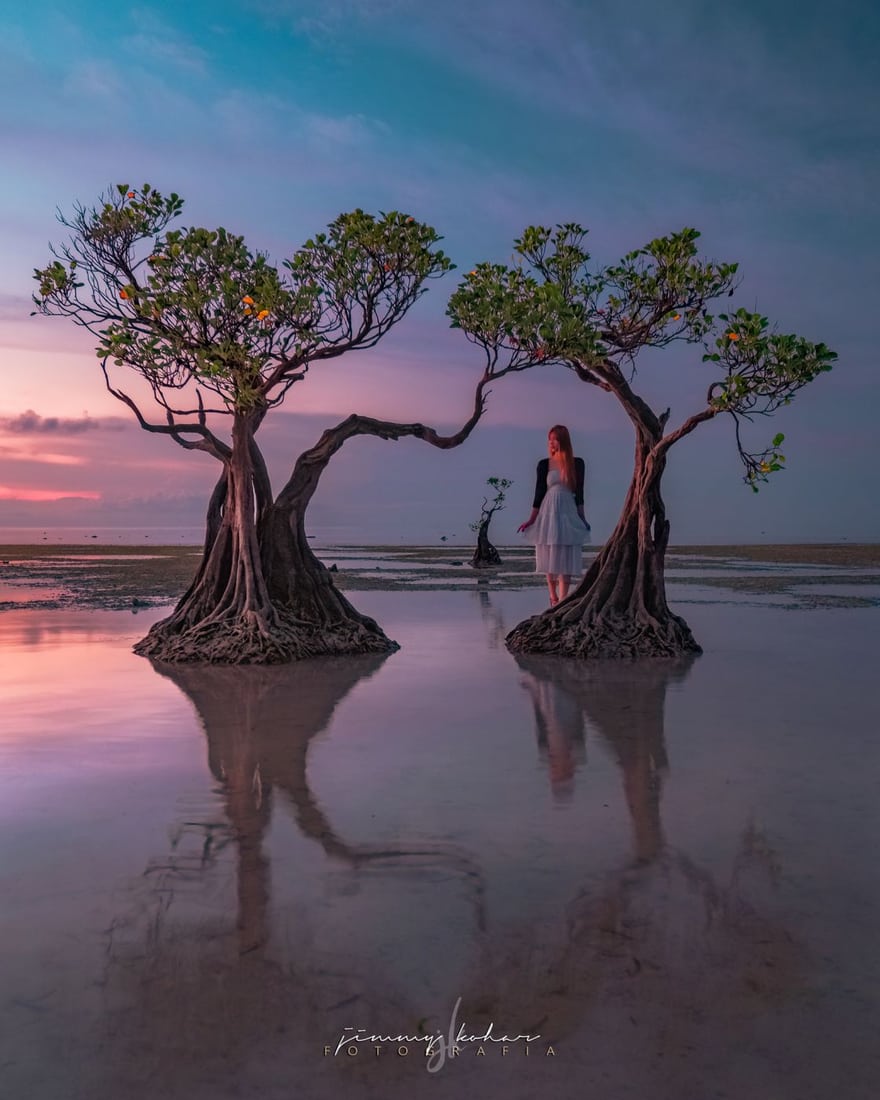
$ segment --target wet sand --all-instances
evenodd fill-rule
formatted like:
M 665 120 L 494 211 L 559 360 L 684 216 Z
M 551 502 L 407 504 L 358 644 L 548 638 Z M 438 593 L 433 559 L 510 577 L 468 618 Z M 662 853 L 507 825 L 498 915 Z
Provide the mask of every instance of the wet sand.
M 874 1100 L 880 1081 L 877 1049 L 880 889 L 870 838 L 877 830 L 877 605 L 818 606 L 809 593 L 828 584 L 871 594 L 871 562 L 768 564 L 739 553 L 719 561 L 703 550 L 676 559 L 669 591 L 706 651 L 696 661 L 604 666 L 512 657 L 502 645 L 507 630 L 543 606 L 542 591 L 495 577 L 462 591 L 360 589 L 354 601 L 403 646 L 388 658 L 305 662 L 282 669 L 210 669 L 153 666 L 129 649 L 168 605 L 116 611 L 73 606 L 12 608 L 0 616 L 0 1093 L 3 1097 L 186 1100 L 458 1097 L 818 1100 Z M 531 1044 L 462 1042 L 458 1057 L 428 1075 L 420 1035 L 446 1032 L 457 999 L 469 1034 L 539 1034 Z M 349 547 L 343 576 L 401 569 L 401 556 Z M 348 1027 L 415 1040 L 361 1044 L 332 1053 Z M 417 560 L 451 588 L 455 549 Z M 751 579 L 777 585 L 769 591 L 735 586 Z M 126 598 L 105 579 L 101 598 Z M 191 569 L 193 558 L 157 555 Z
M 136 610 L 165 604 L 179 597 L 190 583 L 200 560 L 199 548 L 175 546 L 136 547 L 95 545 L 41 546 L 0 546 L 0 611 L 19 609 L 95 608 Z M 787 594 L 795 606 L 874 606 L 880 589 L 880 544 L 704 547 L 672 548 L 667 557 L 667 575 L 672 585 L 712 586 L 740 593 Z M 523 545 L 501 548 L 504 563 L 498 569 L 476 570 L 470 566 L 471 549 L 456 547 L 332 546 L 315 548 L 316 556 L 337 573 L 335 579 L 340 589 L 352 591 L 395 591 L 514 590 L 544 586 L 544 578 L 534 574 L 533 550 Z M 847 590 L 831 594 L 818 591 L 822 585 L 843 585 Z M 583 556 L 585 569 L 597 551 L 588 549 Z M 799 592 L 803 586 L 812 586 L 812 592 Z

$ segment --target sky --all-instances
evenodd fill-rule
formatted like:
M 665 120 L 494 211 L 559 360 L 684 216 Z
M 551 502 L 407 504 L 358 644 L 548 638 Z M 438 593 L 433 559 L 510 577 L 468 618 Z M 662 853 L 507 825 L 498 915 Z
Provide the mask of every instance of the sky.
M 479 352 L 447 324 L 446 303 L 462 274 L 479 261 L 507 262 L 525 225 L 576 221 L 588 227 L 594 260 L 604 264 L 664 233 L 695 226 L 706 258 L 739 262 L 741 282 L 732 305 L 761 310 L 781 330 L 824 342 L 839 353 L 838 364 L 746 437 L 760 448 L 781 430 L 788 467 L 756 496 L 744 486 L 729 417 L 711 422 L 673 448 L 664 485 L 673 543 L 874 540 L 880 538 L 876 346 L 880 99 L 873 46 L 880 38 L 880 11 L 874 3 L 753 0 L 724 5 L 688 0 L 661 5 L 652 0 L 253 0 L 122 6 L 67 0 L 5 11 L 0 64 L 0 531 L 23 528 L 198 526 L 217 473 L 214 460 L 142 431 L 105 388 L 90 336 L 62 318 L 31 317 L 32 270 L 49 260 L 49 243 L 65 239 L 55 211 L 93 202 L 111 183 L 148 183 L 186 198 L 183 225 L 227 226 L 279 262 L 344 209 L 401 210 L 436 227 L 457 269 L 437 281 L 378 348 L 316 367 L 260 431 L 276 486 L 284 481 L 301 449 L 351 412 L 454 428 L 468 417 L 481 364 Z M 466 542 L 489 476 L 512 478 L 507 506 L 492 523 L 496 542 L 513 542 L 531 503 L 535 468 L 551 425 L 564 422 L 587 465 L 587 513 L 599 542 L 614 528 L 631 469 L 632 429 L 612 399 L 556 365 L 498 381 L 481 424 L 462 448 L 443 453 L 415 440 L 352 439 L 332 461 L 309 512 L 309 530 L 345 542 Z M 677 345 L 640 363 L 634 386 L 658 411 L 670 407 L 673 426 L 701 407 L 710 378 L 697 350 Z

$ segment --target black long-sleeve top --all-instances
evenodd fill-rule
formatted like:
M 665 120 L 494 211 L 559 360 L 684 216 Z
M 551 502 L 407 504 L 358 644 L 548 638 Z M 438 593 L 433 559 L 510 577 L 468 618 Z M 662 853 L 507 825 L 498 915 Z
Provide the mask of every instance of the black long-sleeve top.
M 533 508 L 538 509 L 546 493 L 547 487 L 547 478 L 549 471 L 549 459 L 545 458 L 538 462 L 535 493 L 533 503 Z M 580 458 L 575 456 L 576 486 L 574 493 L 576 506 L 580 507 L 584 505 L 585 462 Z

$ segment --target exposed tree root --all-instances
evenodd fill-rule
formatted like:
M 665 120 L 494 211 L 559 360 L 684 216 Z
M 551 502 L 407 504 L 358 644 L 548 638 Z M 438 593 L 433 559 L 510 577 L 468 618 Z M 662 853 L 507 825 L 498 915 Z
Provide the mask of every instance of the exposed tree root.
M 158 661 L 215 664 L 279 664 L 311 657 L 391 652 L 399 648 L 372 620 L 348 621 L 320 625 L 297 618 L 282 610 L 277 612 L 272 623 L 252 612 L 221 618 L 215 616 L 189 627 L 183 627 L 172 617 L 155 625 L 146 637 L 133 648 L 136 653 Z
M 669 658 L 702 651 L 684 620 L 670 613 L 660 619 L 645 613 L 628 613 L 608 610 L 600 614 L 580 613 L 576 616 L 567 613 L 567 605 L 560 606 L 521 622 L 506 636 L 506 644 L 511 651 L 520 653 L 551 654 L 568 657 L 626 659 L 649 657 Z

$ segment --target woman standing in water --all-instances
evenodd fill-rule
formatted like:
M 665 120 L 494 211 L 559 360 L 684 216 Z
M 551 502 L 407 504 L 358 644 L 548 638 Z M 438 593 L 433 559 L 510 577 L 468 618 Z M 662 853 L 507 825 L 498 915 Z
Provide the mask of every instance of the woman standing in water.
M 583 460 L 574 456 L 569 431 L 564 425 L 555 425 L 548 433 L 548 457 L 538 462 L 535 494 L 530 518 L 517 529 L 526 533 L 536 552 L 536 573 L 546 573 L 551 607 L 567 597 L 571 578 L 578 578 L 582 571 L 582 548 L 591 531 L 584 514 L 584 484 L 585 466 Z

